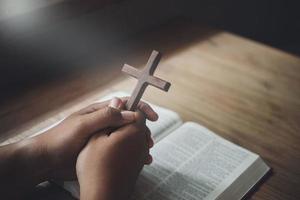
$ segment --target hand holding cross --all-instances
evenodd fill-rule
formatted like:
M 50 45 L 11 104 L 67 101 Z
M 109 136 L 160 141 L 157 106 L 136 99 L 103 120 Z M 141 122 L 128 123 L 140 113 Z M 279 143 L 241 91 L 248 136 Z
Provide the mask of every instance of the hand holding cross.
M 127 101 L 126 105 L 126 109 L 131 111 L 135 111 L 140 100 L 146 88 L 149 84 L 162 90 L 167 91 L 168 91 L 171 85 L 170 83 L 163 80 L 154 76 L 153 77 L 154 72 L 156 69 L 161 58 L 161 53 L 158 52 L 154 50 L 151 55 L 144 69 L 143 70 L 139 70 L 133 67 L 126 64 L 123 65 L 122 71 L 138 79 L 138 83 L 133 91 L 131 96 L 129 100 Z

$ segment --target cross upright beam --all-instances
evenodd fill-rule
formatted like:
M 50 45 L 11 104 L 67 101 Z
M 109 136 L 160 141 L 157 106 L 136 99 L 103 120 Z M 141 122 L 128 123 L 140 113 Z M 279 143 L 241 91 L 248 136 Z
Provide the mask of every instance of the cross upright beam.
M 153 76 L 156 69 L 161 58 L 161 53 L 157 51 L 153 50 L 151 55 L 144 69 L 140 70 L 137 69 L 129 65 L 125 64 L 124 65 L 122 69 L 122 71 L 137 79 L 138 79 L 135 89 L 134 89 L 130 98 L 127 102 L 126 105 L 126 109 L 131 111 L 135 111 L 139 102 L 142 97 L 144 92 L 149 84 L 155 87 L 164 91 L 168 91 L 171 85 L 170 83 L 157 77 Z

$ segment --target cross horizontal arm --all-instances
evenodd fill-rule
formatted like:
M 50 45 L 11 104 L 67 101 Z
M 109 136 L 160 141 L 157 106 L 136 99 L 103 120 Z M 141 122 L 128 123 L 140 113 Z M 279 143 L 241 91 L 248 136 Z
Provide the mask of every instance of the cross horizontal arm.
M 137 78 L 138 79 L 140 75 L 140 71 L 137 69 L 129 65 L 125 64 L 124 65 L 122 69 L 122 71 L 133 77 Z
M 159 78 L 153 76 L 149 76 L 147 79 L 147 83 L 153 86 L 163 90 L 166 91 L 168 91 L 171 85 L 170 83 L 163 80 Z

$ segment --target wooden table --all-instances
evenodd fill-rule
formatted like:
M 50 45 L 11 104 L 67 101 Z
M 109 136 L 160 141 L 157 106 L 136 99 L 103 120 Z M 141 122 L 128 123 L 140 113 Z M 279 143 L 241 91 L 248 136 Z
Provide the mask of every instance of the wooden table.
M 167 95 L 153 88 L 148 89 L 145 95 L 145 99 L 178 112 L 185 121 L 189 120 L 198 122 L 231 141 L 259 154 L 274 171 L 250 198 L 255 199 L 300 199 L 300 124 L 300 58 L 227 32 L 183 22 L 177 22 L 162 26 L 154 31 L 143 33 L 134 39 L 125 42 L 116 47 L 117 51 L 112 52 L 110 61 L 104 61 L 96 67 L 74 73 L 66 78 L 38 88 L 1 106 L 0 111 L 0 130 L 2 134 L 0 138 L 5 143 L 11 142 L 29 135 L 40 129 L 49 125 L 81 107 L 90 103 L 113 90 L 131 91 L 135 82 L 119 72 L 124 62 L 136 66 L 143 66 L 152 50 L 157 49 L 165 54 L 155 75 L 172 82 L 172 87 Z

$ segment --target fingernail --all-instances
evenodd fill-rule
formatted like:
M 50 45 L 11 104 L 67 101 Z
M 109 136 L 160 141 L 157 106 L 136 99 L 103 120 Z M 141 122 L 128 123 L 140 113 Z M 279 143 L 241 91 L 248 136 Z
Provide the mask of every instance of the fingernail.
M 131 122 L 135 120 L 135 113 L 131 111 L 122 111 L 121 114 L 123 119 L 127 122 Z
M 110 101 L 109 106 L 110 107 L 114 108 L 119 109 L 121 104 L 121 100 L 118 98 L 115 97 Z

